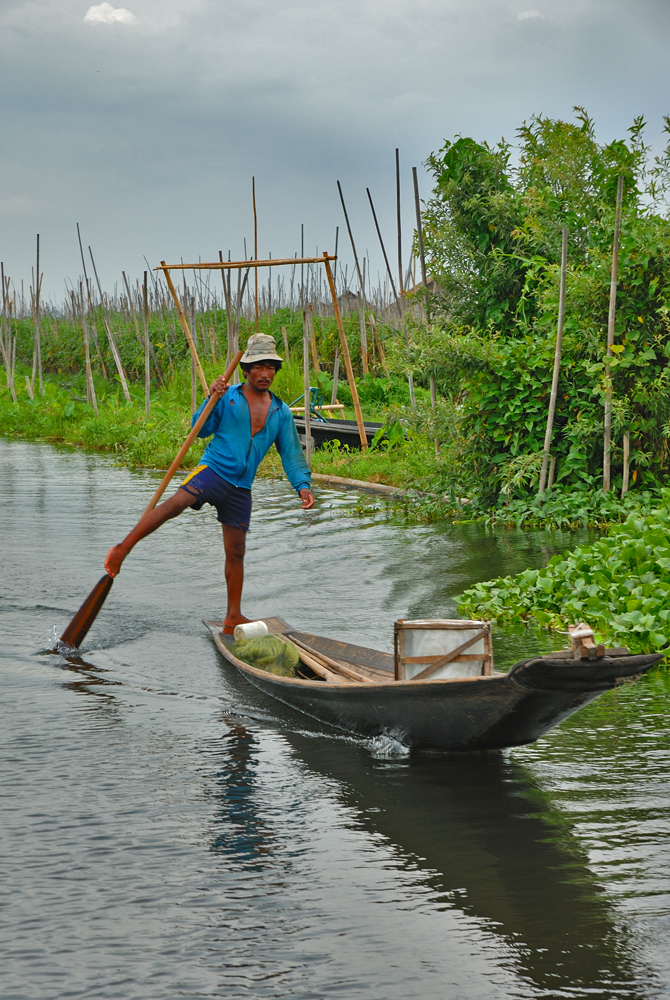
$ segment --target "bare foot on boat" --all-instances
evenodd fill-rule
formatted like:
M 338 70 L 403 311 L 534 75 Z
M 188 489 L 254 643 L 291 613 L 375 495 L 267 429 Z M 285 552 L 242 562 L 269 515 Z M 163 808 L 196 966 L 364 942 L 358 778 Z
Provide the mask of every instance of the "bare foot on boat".
M 241 614 L 226 616 L 224 623 L 223 633 L 227 635 L 231 635 L 234 633 L 234 629 L 236 625 L 250 622 L 252 620 Z

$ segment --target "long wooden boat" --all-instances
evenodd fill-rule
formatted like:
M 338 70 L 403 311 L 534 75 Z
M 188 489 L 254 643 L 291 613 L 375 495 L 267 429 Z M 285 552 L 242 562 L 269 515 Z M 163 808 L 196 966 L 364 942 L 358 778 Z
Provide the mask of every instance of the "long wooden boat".
M 492 673 L 475 676 L 396 680 L 394 655 L 293 629 L 282 618 L 264 618 L 270 632 L 285 636 L 300 647 L 299 677 L 281 677 L 243 662 L 232 653 L 233 638 L 224 634 L 222 621 L 205 621 L 220 652 L 252 685 L 290 707 L 337 728 L 369 737 L 387 734 L 408 747 L 457 751 L 501 748 L 531 743 L 607 690 L 640 676 L 663 658 L 661 654 L 635 655 L 622 648 L 607 650 L 592 648 L 587 656 L 576 656 L 572 649 L 519 661 L 506 673 Z

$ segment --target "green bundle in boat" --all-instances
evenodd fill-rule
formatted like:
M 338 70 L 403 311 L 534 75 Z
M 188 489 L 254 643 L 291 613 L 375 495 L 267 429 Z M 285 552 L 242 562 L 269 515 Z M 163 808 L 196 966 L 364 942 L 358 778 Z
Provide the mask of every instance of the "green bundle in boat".
M 250 665 L 280 676 L 294 676 L 299 662 L 299 652 L 295 645 L 289 641 L 284 641 L 275 634 L 236 641 L 232 646 L 232 652 L 237 658 Z

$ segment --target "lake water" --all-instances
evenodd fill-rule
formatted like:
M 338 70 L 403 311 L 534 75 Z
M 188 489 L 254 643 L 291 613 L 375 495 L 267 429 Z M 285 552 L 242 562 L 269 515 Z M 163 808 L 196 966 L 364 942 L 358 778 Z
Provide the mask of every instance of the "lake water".
M 327 728 L 265 698 L 222 662 L 200 619 L 221 617 L 224 598 L 221 532 L 212 510 L 188 512 L 145 541 L 129 557 L 76 663 L 45 652 L 102 573 L 103 554 L 133 525 L 161 477 L 115 468 L 103 458 L 0 438 L 0 953 L 0 996 L 5 1000 L 71 998 L 345 998 L 349 1000 L 496 1000 L 504 998 L 670 998 L 670 747 L 667 674 L 662 671 L 607 694 L 532 746 L 503 752 L 410 755 L 390 740 L 365 741 Z M 250 617 L 277 614 L 308 630 L 390 650 L 395 617 L 453 616 L 455 595 L 471 582 L 541 563 L 574 540 L 552 533 L 487 532 L 479 526 L 401 527 L 355 515 L 356 495 L 322 490 L 313 513 L 300 511 L 293 492 L 282 482 L 258 481 L 248 554 L 245 611 Z M 522 630 L 495 639 L 499 667 L 550 646 L 553 640 Z

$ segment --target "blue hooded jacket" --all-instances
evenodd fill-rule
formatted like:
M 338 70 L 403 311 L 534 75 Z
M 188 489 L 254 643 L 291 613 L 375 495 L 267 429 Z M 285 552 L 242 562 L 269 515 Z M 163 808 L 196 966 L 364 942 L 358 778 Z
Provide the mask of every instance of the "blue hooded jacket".
M 241 383 L 230 387 L 214 406 L 207 420 L 198 433 L 198 437 L 205 438 L 213 435 L 200 461 L 234 486 L 250 489 L 259 464 L 273 443 L 279 452 L 284 470 L 289 480 L 298 493 L 303 488 L 309 488 L 311 481 L 310 471 L 304 456 L 291 411 L 286 404 L 270 392 L 271 402 L 264 427 L 252 437 L 250 411 Z M 192 427 L 206 403 L 206 399 L 192 417 Z

